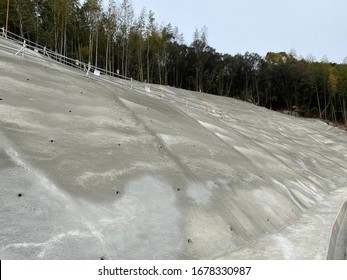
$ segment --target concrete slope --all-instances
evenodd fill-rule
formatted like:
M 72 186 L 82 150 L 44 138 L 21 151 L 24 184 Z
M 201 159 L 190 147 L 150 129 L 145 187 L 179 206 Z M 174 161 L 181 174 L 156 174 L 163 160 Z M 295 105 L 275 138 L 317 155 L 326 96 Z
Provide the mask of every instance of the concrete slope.
M 347 168 L 347 139 L 345 133 L 316 120 L 305 120 L 283 115 L 236 100 L 166 87 L 151 85 L 151 93 L 146 92 L 143 84 L 104 77 L 99 79 L 40 58 L 19 57 L 0 49 L 0 259 L 7 259 L 183 259 L 245 258 L 274 259 L 323 259 L 327 257 L 332 226 L 346 196 Z M 316 250 L 312 250 L 311 244 L 316 244 Z

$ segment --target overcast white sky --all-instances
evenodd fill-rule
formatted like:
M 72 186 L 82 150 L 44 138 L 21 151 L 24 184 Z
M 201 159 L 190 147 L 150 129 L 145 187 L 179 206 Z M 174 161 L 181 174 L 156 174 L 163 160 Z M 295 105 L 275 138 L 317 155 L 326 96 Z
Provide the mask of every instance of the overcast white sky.
M 172 1 L 154 0 L 132 0 L 137 16 L 143 7 L 155 12 L 155 18 L 158 23 L 170 23 L 178 28 L 183 33 L 187 44 L 191 43 L 195 27 L 201 28 L 205 25 L 208 29 L 208 35 L 209 45 L 213 47 L 219 52 L 232 54 L 250 52 L 256 52 L 264 56 L 269 51 L 289 51 L 294 48 L 298 55 L 306 56 L 312 55 L 319 61 L 325 54 L 332 62 L 341 62 L 347 55 L 347 0 L 212 0 L 176 0 Z

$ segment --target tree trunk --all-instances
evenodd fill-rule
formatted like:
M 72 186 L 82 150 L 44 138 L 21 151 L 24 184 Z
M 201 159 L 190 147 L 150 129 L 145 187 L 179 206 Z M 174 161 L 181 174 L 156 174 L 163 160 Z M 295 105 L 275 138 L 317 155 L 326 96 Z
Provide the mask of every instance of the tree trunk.
M 159 83 L 161 86 L 162 82 L 161 71 L 160 56 L 158 52 L 157 56 L 158 70 Z
M 150 82 L 150 67 L 149 52 L 149 43 L 148 41 L 147 52 L 147 82 Z
M 39 7 L 38 2 L 38 0 L 36 0 L 36 7 L 37 11 L 36 9 L 37 14 L 36 15 L 36 43 L 40 42 L 39 41 L 39 27 L 38 12 Z
M 92 58 L 92 31 L 90 28 L 89 43 L 89 58 L 88 62 L 91 62 Z
M 122 50 L 122 75 L 125 75 L 125 40 L 123 37 Z
M 24 37 L 23 23 L 23 19 L 20 7 L 17 1 L 16 2 L 16 11 L 18 15 L 19 19 L 19 23 L 20 35 L 23 39 Z
M 199 70 L 197 66 L 196 68 L 196 90 L 198 93 L 199 89 Z
M 230 78 L 230 82 L 227 89 L 227 96 L 231 97 L 231 89 L 233 82 L 235 76 L 231 77 Z
M 139 43 L 138 54 L 138 58 L 139 70 L 138 68 L 139 72 L 139 79 L 142 83 L 143 81 L 143 69 L 142 54 L 142 49 L 141 42 Z M 141 37 L 140 40 L 142 39 Z
M 116 44 L 112 44 L 111 47 L 112 45 L 112 62 L 111 66 L 112 66 L 111 70 L 114 74 L 116 72 L 115 69 L 115 50 Z
M 95 58 L 95 67 L 98 67 L 98 36 L 99 38 L 98 34 L 99 33 L 98 31 L 98 26 L 96 29 L 96 43 Z
M 318 90 L 316 78 L 314 75 L 314 80 L 316 95 L 318 106 L 319 112 L 319 116 L 320 120 L 322 118 L 322 114 L 320 102 Z
M 125 62 L 125 72 L 124 76 L 127 77 L 128 75 L 128 66 L 129 50 L 129 41 L 128 39 L 126 43 L 126 47 Z
M 105 59 L 106 63 L 105 63 L 106 65 L 105 66 L 106 74 L 108 74 L 108 70 L 109 58 L 109 36 L 107 36 L 106 47 L 106 57 Z
M 343 96 L 343 112 L 344 120 L 344 124 L 347 125 L 347 115 L 346 108 L 345 99 Z

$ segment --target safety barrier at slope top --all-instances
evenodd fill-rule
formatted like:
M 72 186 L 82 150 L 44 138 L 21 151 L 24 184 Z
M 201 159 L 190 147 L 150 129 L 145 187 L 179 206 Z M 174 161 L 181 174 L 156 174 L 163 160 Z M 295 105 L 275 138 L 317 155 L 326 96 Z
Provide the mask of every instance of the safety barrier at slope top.
M 150 86 L 152 84 L 138 82 L 130 78 L 111 71 L 94 66 L 89 63 L 82 62 L 77 59 L 70 58 L 60 54 L 38 44 L 9 31 L 5 32 L 4 26 L 0 32 L 0 38 L 13 43 L 13 47 L 3 45 L 0 40 L 0 48 L 7 50 L 23 57 L 26 56 L 32 58 L 45 60 L 74 68 L 80 70 L 83 75 L 93 79 L 105 82 L 119 87 L 126 88 L 134 92 L 148 95 L 154 97 L 170 104 L 180 105 L 190 109 L 202 110 L 213 116 L 224 119 L 225 115 L 223 111 L 206 102 L 201 102 L 187 98 L 181 98 L 170 94 L 169 90 L 157 85 Z M 156 89 L 156 87 L 161 87 L 161 89 Z

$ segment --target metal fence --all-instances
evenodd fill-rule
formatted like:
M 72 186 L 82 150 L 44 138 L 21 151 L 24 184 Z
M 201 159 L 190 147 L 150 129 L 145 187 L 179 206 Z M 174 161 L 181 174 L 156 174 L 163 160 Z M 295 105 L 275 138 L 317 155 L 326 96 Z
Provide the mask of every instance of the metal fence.
M 0 40 L 0 47 L 15 54 L 16 55 L 27 56 L 38 59 L 41 59 L 75 68 L 81 71 L 79 73 L 93 79 L 119 87 L 126 88 L 134 92 L 147 95 L 173 105 L 182 106 L 186 108 L 204 111 L 216 117 L 224 119 L 225 115 L 224 111 L 217 108 L 213 105 L 207 102 L 196 100 L 196 96 L 188 97 L 180 97 L 171 93 L 167 90 L 159 89 L 160 86 L 136 81 L 131 78 L 91 65 L 91 63 L 87 63 L 62 55 L 36 43 L 20 36 L 9 31 L 5 32 L 4 26 L 0 32 L 0 37 L 8 41 L 13 43 L 13 46 L 8 46 L 2 45 Z
M 122 75 L 94 66 L 89 63 L 82 62 L 77 59 L 70 58 L 49 49 L 34 42 L 24 38 L 16 34 L 9 31 L 5 31 L 4 26 L 2 29 L 1 36 L 5 38 L 10 41 L 22 46 L 16 53 L 16 55 L 22 54 L 22 56 L 26 55 L 33 56 L 32 52 L 25 52 L 30 50 L 37 54 L 41 55 L 43 59 L 48 58 L 55 61 L 65 65 L 79 69 L 89 73 L 91 71 L 94 73 L 101 75 L 108 75 L 113 77 L 117 77 L 123 79 L 128 80 L 132 79 Z

